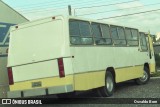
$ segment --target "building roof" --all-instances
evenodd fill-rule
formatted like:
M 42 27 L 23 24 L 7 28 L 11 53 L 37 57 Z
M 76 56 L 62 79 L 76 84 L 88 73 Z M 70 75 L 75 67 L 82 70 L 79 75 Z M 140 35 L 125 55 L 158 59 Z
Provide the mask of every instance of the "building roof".
M 0 15 L 1 13 L 0 18 L 0 22 L 4 22 L 7 23 L 7 22 L 11 23 L 15 23 L 16 24 L 25 22 L 30 21 L 28 19 L 18 12 L 8 5 L 1 0 L 0 1 Z

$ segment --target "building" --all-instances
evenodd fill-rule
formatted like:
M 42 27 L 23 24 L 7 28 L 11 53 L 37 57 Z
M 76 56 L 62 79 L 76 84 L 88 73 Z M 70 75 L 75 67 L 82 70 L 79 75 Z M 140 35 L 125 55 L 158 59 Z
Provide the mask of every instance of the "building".
M 0 98 L 2 98 L 6 97 L 6 93 L 9 89 L 8 84 L 8 80 L 7 67 L 6 69 L 7 63 L 7 53 L 9 41 L 9 36 L 8 38 L 9 32 L 8 33 L 10 26 L 25 22 L 30 21 L 24 17 L 2 1 L 3 0 L 0 0 Z

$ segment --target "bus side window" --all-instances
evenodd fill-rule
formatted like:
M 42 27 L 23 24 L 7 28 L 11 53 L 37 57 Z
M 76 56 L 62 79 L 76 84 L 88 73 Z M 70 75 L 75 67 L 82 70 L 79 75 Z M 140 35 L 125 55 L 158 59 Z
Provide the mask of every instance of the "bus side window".
M 125 28 L 126 36 L 127 41 L 128 40 L 132 40 L 132 36 L 131 31 L 129 28 Z
M 70 39 L 71 44 L 81 44 L 80 37 L 79 25 L 78 21 L 74 21 L 70 20 L 69 25 L 70 38 L 71 40 Z
M 129 28 L 125 28 L 126 35 L 127 43 L 129 46 L 138 46 L 138 30 L 136 29 Z
M 90 27 L 90 23 L 85 21 L 74 20 L 70 20 L 69 25 L 70 36 L 70 40 L 71 44 L 80 45 L 86 45 L 93 44 L 93 39 L 91 33 Z
M 132 35 L 132 40 L 131 45 L 138 46 L 139 42 L 138 44 L 138 30 L 134 29 L 131 29 Z
M 126 45 L 125 35 L 124 28 L 122 27 L 115 26 L 111 25 L 110 30 L 111 28 L 111 35 L 115 45 Z
M 110 44 L 112 44 L 112 40 L 110 34 L 109 26 L 107 25 L 101 24 L 102 34 L 102 35 L 104 39 L 102 39 L 106 42 L 104 43 L 109 45 Z
M 109 30 L 109 26 L 107 25 L 96 23 L 92 23 L 92 29 L 95 40 L 95 43 L 98 45 L 108 45 L 112 43 L 110 36 Z
M 118 35 L 117 28 L 116 26 L 110 26 L 111 32 L 111 36 L 113 40 L 119 39 Z
M 79 21 L 80 30 L 81 40 L 81 44 L 84 44 L 89 45 L 93 44 L 93 38 L 91 32 L 90 23 L 86 21 Z
M 101 31 L 100 24 L 96 23 L 92 23 L 92 27 L 93 35 L 95 39 L 95 43 L 98 44 L 103 44 L 103 41 L 101 41 L 102 35 Z
M 138 40 L 138 30 L 134 29 L 131 29 L 132 35 L 132 39 L 134 40 Z
M 118 42 L 119 40 L 119 44 L 126 45 L 126 41 L 124 29 L 123 27 L 118 27 L 118 34 L 119 38 Z
M 140 42 L 141 50 L 143 51 L 147 51 L 148 49 L 146 37 L 144 33 L 140 33 Z

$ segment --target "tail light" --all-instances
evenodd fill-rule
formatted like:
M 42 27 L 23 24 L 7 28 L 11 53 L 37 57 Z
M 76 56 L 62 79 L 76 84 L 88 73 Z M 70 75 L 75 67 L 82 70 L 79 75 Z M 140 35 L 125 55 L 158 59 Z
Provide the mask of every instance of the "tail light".
M 13 85 L 14 83 L 13 79 L 12 68 L 10 66 L 8 69 L 8 75 L 9 81 L 9 85 Z
M 58 61 L 59 72 L 59 76 L 62 78 L 63 77 L 65 77 L 64 67 L 63 58 L 59 58 Z

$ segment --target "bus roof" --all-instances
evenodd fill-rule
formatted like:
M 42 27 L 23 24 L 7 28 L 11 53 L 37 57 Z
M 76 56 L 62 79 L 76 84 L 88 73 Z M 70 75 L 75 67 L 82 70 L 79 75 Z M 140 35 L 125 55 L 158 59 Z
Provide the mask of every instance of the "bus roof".
M 111 25 L 116 26 L 120 26 L 121 27 L 134 29 L 139 30 L 136 28 L 134 28 L 126 26 L 116 25 L 109 23 L 108 23 L 105 21 L 101 20 L 97 20 L 85 18 L 73 16 L 69 16 L 57 15 L 58 16 L 54 16 L 45 18 L 32 21 L 28 22 L 27 22 L 20 24 L 17 25 L 12 27 L 11 30 L 11 31 L 17 29 L 17 28 L 21 28 L 34 25 L 37 24 L 44 23 L 52 20 L 56 18 L 57 20 L 57 18 L 60 19 L 66 19 L 66 20 L 70 19 L 77 20 L 86 21 L 98 23 Z

